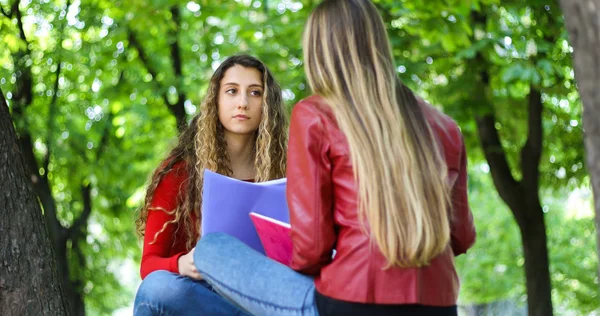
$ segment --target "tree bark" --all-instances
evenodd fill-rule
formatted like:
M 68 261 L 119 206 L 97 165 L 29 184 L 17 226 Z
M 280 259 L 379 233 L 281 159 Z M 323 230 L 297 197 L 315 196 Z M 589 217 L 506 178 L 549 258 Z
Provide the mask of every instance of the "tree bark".
M 528 315 L 532 316 L 535 315 L 552 315 L 553 309 L 551 297 L 551 282 L 549 268 L 549 259 L 547 245 L 547 236 L 544 215 L 538 196 L 538 192 L 529 192 L 529 189 L 520 195 L 526 196 L 526 200 L 519 209 L 512 210 L 516 217 L 517 213 L 525 219 L 519 225 L 523 247 L 524 261 L 526 279 L 528 304 Z
M 586 155 L 586 162 L 591 178 L 595 201 L 595 213 L 597 252 L 600 261 L 600 118 L 600 35 L 600 0 L 560 0 L 570 41 L 574 51 L 574 59 L 575 77 L 584 109 L 583 114 L 584 140 Z M 600 278 L 600 265 L 597 273 Z
M 0 219 L 0 262 L 2 273 L 0 277 L 0 315 L 67 315 L 68 311 L 57 269 L 55 258 L 39 204 L 33 189 L 30 178 L 26 172 L 14 128 L 4 96 L 0 90 L 0 180 L 0 210 L 1 214 Z
M 13 58 L 17 76 L 12 107 L 12 113 L 18 128 L 18 143 L 25 162 L 25 167 L 28 177 L 33 184 L 34 191 L 43 209 L 43 215 L 51 243 L 56 257 L 59 276 L 62 283 L 63 294 L 71 315 L 85 315 L 85 309 L 83 287 L 83 281 L 73 278 L 69 263 L 67 242 L 70 240 L 72 244 L 71 251 L 80 252 L 78 238 L 85 240 L 85 235 L 77 234 L 72 234 L 59 222 L 56 212 L 56 202 L 52 194 L 51 183 L 47 177 L 50 158 L 53 151 L 53 135 L 54 117 L 57 110 L 58 91 L 61 68 L 61 54 L 58 50 L 58 64 L 56 72 L 52 98 L 49 107 L 45 144 L 47 148 L 47 152 L 39 163 L 35 156 L 32 137 L 24 123 L 25 109 L 33 103 L 33 82 L 31 72 L 31 66 L 28 62 L 31 58 L 31 52 L 27 44 L 26 48 L 13 54 Z M 23 26 L 21 13 L 19 9 L 19 0 L 13 3 L 9 16 L 16 18 L 20 39 L 28 44 Z M 60 27 L 58 43 L 63 43 L 66 20 Z M 72 0 L 67 0 L 65 11 L 68 11 Z M 40 167 L 44 170 L 46 174 L 39 174 Z M 87 225 L 87 215 L 86 222 L 78 226 Z

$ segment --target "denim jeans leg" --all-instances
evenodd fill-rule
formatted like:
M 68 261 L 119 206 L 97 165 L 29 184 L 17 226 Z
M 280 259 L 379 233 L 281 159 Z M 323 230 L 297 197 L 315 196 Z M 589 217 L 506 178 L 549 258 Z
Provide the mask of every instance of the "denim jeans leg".
M 286 266 L 274 261 L 255 251 L 237 239 L 228 235 L 220 233 L 212 233 L 202 237 L 198 243 L 194 255 L 194 261 L 201 275 L 222 295 L 252 314 L 262 316 L 275 315 L 279 316 L 296 315 L 309 316 L 318 315 L 314 299 L 315 288 L 312 278 L 298 273 Z
M 138 316 L 155 315 L 228 315 L 249 315 L 238 308 L 213 291 L 210 285 L 205 280 L 199 281 L 177 274 L 166 271 L 159 270 L 151 273 L 144 279 L 137 292 L 134 304 L 134 315 Z

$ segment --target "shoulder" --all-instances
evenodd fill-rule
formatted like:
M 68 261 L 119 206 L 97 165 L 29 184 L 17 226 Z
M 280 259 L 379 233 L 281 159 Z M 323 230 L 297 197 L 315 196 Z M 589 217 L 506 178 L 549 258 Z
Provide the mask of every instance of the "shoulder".
M 176 208 L 177 204 L 177 200 L 184 192 L 188 178 L 187 165 L 184 161 L 180 161 L 170 164 L 169 159 L 161 163 L 158 168 L 158 173 L 153 174 L 152 185 L 156 185 L 152 195 L 152 207 L 159 207 L 168 210 L 172 210 Z M 158 180 L 154 177 L 158 177 L 162 175 Z M 158 181 L 158 183 L 153 182 Z
M 330 107 L 322 97 L 318 95 L 313 95 L 301 100 L 293 107 L 292 111 L 292 115 L 300 116 L 305 117 L 319 117 L 333 115 L 333 113 Z
M 188 165 L 183 159 L 174 163 L 166 172 L 160 181 L 159 187 L 156 189 L 168 190 L 170 191 L 175 189 L 179 189 L 182 183 L 186 181 L 188 177 Z M 159 168 L 163 168 L 167 167 L 171 162 L 167 160 L 162 163 Z
M 422 99 L 417 97 L 418 102 L 422 107 L 424 113 L 433 131 L 441 142 L 442 142 L 445 152 L 450 153 L 460 153 L 463 146 L 463 138 L 462 133 L 457 123 L 453 119 Z
M 307 126 L 305 125 L 318 126 L 327 129 L 327 126 L 331 125 L 335 125 L 336 120 L 333 112 L 331 108 L 327 103 L 324 98 L 318 95 L 313 95 L 301 100 L 292 108 L 291 121 L 293 125 L 298 125 Z
M 181 159 L 171 164 L 171 163 L 173 161 L 169 159 L 167 160 L 166 160 L 161 163 L 160 168 L 167 168 L 170 164 L 172 165 L 171 166 L 167 172 L 167 174 L 169 174 L 173 176 L 182 176 L 187 175 L 188 171 L 188 163 L 183 159 Z

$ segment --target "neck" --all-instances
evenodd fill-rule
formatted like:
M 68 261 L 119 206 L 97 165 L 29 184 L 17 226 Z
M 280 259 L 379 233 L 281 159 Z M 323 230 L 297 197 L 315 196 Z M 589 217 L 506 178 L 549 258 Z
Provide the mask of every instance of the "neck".
M 254 157 L 254 148 L 255 138 L 254 134 L 246 135 L 235 134 L 225 131 L 225 140 L 227 144 L 227 150 L 230 162 L 230 167 L 233 173 L 232 177 L 243 180 L 253 179 L 255 178 Z

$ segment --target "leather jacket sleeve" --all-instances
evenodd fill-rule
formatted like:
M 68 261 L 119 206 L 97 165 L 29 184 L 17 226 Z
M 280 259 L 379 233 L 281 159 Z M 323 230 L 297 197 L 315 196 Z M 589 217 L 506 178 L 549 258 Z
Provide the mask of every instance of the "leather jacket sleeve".
M 288 150 L 287 179 L 287 189 L 286 193 L 290 212 L 291 234 L 293 242 L 293 251 L 291 267 L 295 270 L 307 274 L 318 274 L 322 267 L 330 262 L 336 238 L 334 229 L 333 210 L 332 165 L 328 155 L 329 147 L 328 138 L 325 131 L 324 118 L 318 110 L 317 105 L 308 101 L 301 101 L 295 106 L 291 116 Z
M 452 190 L 451 195 L 452 202 L 453 220 L 451 224 L 451 246 L 455 256 L 465 253 L 475 242 L 476 235 L 473 217 L 468 204 L 467 187 L 467 158 L 465 146 L 461 136 L 462 147 L 460 155 L 460 161 L 457 180 Z

